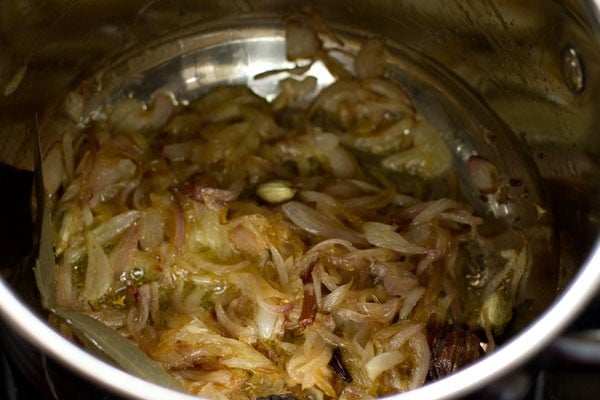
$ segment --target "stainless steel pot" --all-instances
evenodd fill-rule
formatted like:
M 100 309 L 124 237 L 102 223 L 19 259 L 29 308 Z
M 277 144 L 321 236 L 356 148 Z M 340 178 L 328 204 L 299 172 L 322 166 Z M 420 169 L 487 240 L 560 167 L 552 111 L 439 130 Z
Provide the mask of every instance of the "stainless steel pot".
M 350 2 L 330 0 L 317 3 L 318 10 L 327 21 L 387 37 L 436 62 L 452 72 L 497 114 L 517 136 L 519 146 L 525 149 L 551 197 L 560 249 L 558 291 L 547 294 L 553 303 L 545 309 L 524 310 L 519 318 L 526 325 L 514 333 L 497 351 L 473 365 L 449 377 L 393 398 L 420 399 L 450 398 L 465 395 L 515 369 L 555 339 L 597 292 L 600 285 L 600 243 L 597 239 L 600 219 L 600 167 L 596 161 L 600 153 L 600 137 L 596 132 L 599 115 L 595 110 L 600 104 L 600 2 L 567 0 L 521 2 L 505 0 L 477 2 L 359 0 Z M 42 6 L 32 1 L 5 1 L 0 6 L 0 161 L 21 168 L 32 169 L 32 136 L 38 115 L 42 117 L 75 84 L 101 68 L 114 56 L 128 49 L 143 48 L 151 41 L 197 25 L 220 20 L 231 21 L 251 15 L 264 14 L 284 16 L 304 6 L 302 1 L 247 0 L 170 2 L 166 1 L 51 1 Z M 44 351 L 79 373 L 121 395 L 143 399 L 183 399 L 191 397 L 150 384 L 123 372 L 76 347 L 53 330 L 29 307 L 7 281 L 0 279 L 0 311 L 16 332 Z M 165 50 L 164 57 L 168 57 L 180 49 Z M 541 266 L 537 277 L 543 280 L 545 273 Z

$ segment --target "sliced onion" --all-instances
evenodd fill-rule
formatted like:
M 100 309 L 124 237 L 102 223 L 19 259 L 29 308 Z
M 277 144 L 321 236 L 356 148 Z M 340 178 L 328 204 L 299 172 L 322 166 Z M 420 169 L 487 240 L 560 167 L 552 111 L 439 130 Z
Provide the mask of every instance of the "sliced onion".
M 253 299 L 263 308 L 269 312 L 274 313 L 288 313 L 293 309 L 294 305 L 288 302 L 288 296 L 272 287 L 262 276 L 248 272 L 233 272 L 228 275 L 229 281 L 234 285 L 239 288 L 242 293 L 249 299 Z
M 66 113 L 70 118 L 72 122 L 76 123 L 80 123 L 84 117 L 83 113 L 84 111 L 85 103 L 83 95 L 78 91 L 70 91 L 65 100 L 64 107 Z
M 403 118 L 399 121 L 394 123 L 388 127 L 377 130 L 366 136 L 349 134 L 343 136 L 343 143 L 352 148 L 362 151 L 368 152 L 372 154 L 381 156 L 389 154 L 395 151 L 405 150 L 409 148 L 413 145 L 413 131 L 414 121 L 410 118 Z
M 331 312 L 341 304 L 345 300 L 349 293 L 352 286 L 352 282 L 348 282 L 350 283 L 340 286 L 336 289 L 323 298 L 322 303 L 322 307 L 323 311 L 327 312 Z
M 466 210 L 449 210 L 451 211 L 442 212 L 437 216 L 443 220 L 456 222 L 457 223 L 471 226 L 471 229 L 474 231 L 478 225 L 480 225 L 483 221 L 483 219 L 474 215 Z
M 138 229 L 136 225 L 132 225 L 126 232 L 120 241 L 110 254 L 109 259 L 110 264 L 113 271 L 113 276 L 116 280 L 124 271 L 128 271 L 132 266 L 132 257 L 134 252 L 137 248 L 139 236 L 138 233 Z
M 299 193 L 301 199 L 306 202 L 311 202 L 319 204 L 323 204 L 332 207 L 337 207 L 338 205 L 337 200 L 329 195 L 322 192 L 315 191 L 309 190 L 304 190 Z
M 136 294 L 136 306 L 130 308 L 127 317 L 127 326 L 129 330 L 135 338 L 139 339 L 142 335 L 142 331 L 146 325 L 150 312 L 151 293 L 150 286 L 147 284 L 139 287 Z
M 264 252 L 269 246 L 253 226 L 251 222 L 242 221 L 241 223 L 234 224 L 233 228 L 229 232 L 229 237 L 232 243 L 239 251 L 257 256 Z
M 257 328 L 257 333 L 259 338 L 265 340 L 275 340 L 281 338 L 283 335 L 283 328 L 284 316 L 281 314 L 267 309 L 259 305 L 257 305 L 254 310 L 254 321 Z
M 394 230 L 393 226 L 376 222 L 368 222 L 363 225 L 363 230 L 366 240 L 371 244 L 376 246 L 393 250 L 403 254 L 425 254 L 431 251 L 428 249 L 412 244 Z
M 178 252 L 181 252 L 184 246 L 186 238 L 186 221 L 184 211 L 182 205 L 177 201 L 175 207 L 174 229 L 174 233 L 173 242 Z
M 73 135 L 70 129 L 66 129 L 62 139 L 62 143 L 63 159 L 64 163 L 65 171 L 67 178 L 72 179 L 74 174 L 75 168 L 75 163 L 73 145 Z
M 418 281 L 414 274 L 404 270 L 400 267 L 393 264 L 387 265 L 377 263 L 373 263 L 371 267 L 372 273 L 382 280 L 384 286 L 388 293 L 394 296 L 404 296 L 411 289 L 418 285 Z
M 405 327 L 393 336 L 389 341 L 389 347 L 392 349 L 399 349 L 412 337 L 416 334 L 422 331 L 424 327 L 424 324 L 420 323 L 409 324 L 409 325 Z
M 286 78 L 279 81 L 280 92 L 273 102 L 273 109 L 278 110 L 282 109 L 299 99 L 308 97 L 317 87 L 318 80 L 313 76 L 309 76 L 301 80 L 290 78 Z
M 62 254 L 72 240 L 74 240 L 76 236 L 80 236 L 84 228 L 82 212 L 80 208 L 73 202 L 68 202 L 60 205 L 55 211 L 55 215 L 57 214 L 61 216 L 59 223 L 59 227 L 58 232 L 55 238 L 55 253 L 57 256 Z
M 294 201 L 283 204 L 281 208 L 284 214 L 295 224 L 302 229 L 312 234 L 328 238 L 339 238 L 350 242 L 356 245 L 364 245 L 365 242 L 361 234 L 354 231 L 347 227 L 340 221 L 333 216 L 327 215 L 302 203 Z
M 228 312 L 225 312 L 223 306 L 219 301 L 215 305 L 215 313 L 217 320 L 227 331 L 231 336 L 243 340 L 248 343 L 252 343 L 256 341 L 257 336 L 256 329 L 253 325 L 242 325 L 240 321 L 234 316 L 230 317 L 229 314 L 233 314 L 231 307 L 228 308 Z
M 159 283 L 155 281 L 149 284 L 150 288 L 150 296 L 151 300 L 150 305 L 150 315 L 154 323 L 160 323 L 161 319 L 160 318 L 160 302 Z
M 229 398 L 221 391 L 212 383 L 203 384 L 202 388 L 193 394 L 203 398 L 214 400 L 229 400 Z M 198 382 L 204 382 L 203 380 Z
M 391 299 L 382 303 L 364 302 L 358 303 L 356 306 L 360 311 L 368 317 L 371 322 L 376 322 L 386 324 L 391 322 L 396 315 L 399 308 L 400 302 L 400 298 L 391 298 Z
M 385 42 L 383 38 L 370 38 L 363 42 L 356 56 L 354 68 L 356 76 L 360 79 L 383 77 L 385 70 Z
M 249 344 L 212 332 L 204 326 L 198 318 L 194 318 L 187 324 L 176 330 L 169 330 L 161 336 L 160 341 L 152 351 L 152 355 L 168 367 L 185 367 L 196 361 L 204 363 L 207 361 L 230 368 L 237 368 L 249 371 L 253 373 L 278 373 L 277 369 L 274 363 Z
M 71 307 L 73 299 L 72 269 L 70 265 L 58 264 L 56 266 L 56 279 L 55 277 L 56 284 L 56 299 L 55 299 L 57 307 Z
M 181 370 L 176 373 L 181 376 L 189 380 L 195 382 L 190 385 L 192 394 L 213 400 L 230 400 L 225 393 L 231 393 L 241 389 L 248 380 L 250 375 L 246 372 L 241 370 L 218 369 L 214 370 L 191 369 L 193 370 Z M 193 389 L 199 386 L 203 387 L 198 391 Z M 221 390 L 214 388 L 213 384 Z M 208 387 L 212 387 L 210 390 L 205 389 Z
M 146 251 L 152 251 L 158 248 L 158 246 L 164 241 L 164 223 L 160 211 L 155 208 L 150 208 L 142 212 L 138 223 L 139 229 L 139 242 L 142 249 Z
M 414 334 L 409 340 L 410 347 L 412 348 L 414 355 L 413 365 L 414 367 L 411 372 L 411 379 L 409 385 L 409 389 L 414 389 L 424 384 L 428 375 L 431 358 L 431 354 L 427 339 L 424 333 L 422 331 Z
M 332 372 L 328 365 L 332 355 L 332 350 L 316 332 L 307 332 L 305 335 L 305 340 L 301 347 L 292 355 L 286 366 L 286 370 L 292 381 L 307 388 L 316 386 L 328 396 L 333 398 L 337 396 L 335 390 L 331 385 L 331 376 Z
M 322 302 L 323 297 L 322 288 L 321 274 L 319 270 L 319 268 L 313 268 L 313 269 L 310 275 L 313 283 L 314 294 L 315 298 L 318 308 L 322 308 L 323 307 Z
M 354 176 L 358 168 L 356 160 L 353 155 L 343 148 L 338 146 L 330 150 L 327 154 L 327 162 L 330 169 L 333 175 L 338 178 L 349 178 Z
M 95 207 L 102 203 L 107 202 L 116 197 L 122 189 L 128 185 L 139 171 L 137 166 L 131 159 L 117 159 L 110 157 L 99 157 L 94 161 L 94 166 L 89 178 L 89 183 L 91 186 L 92 195 L 88 202 L 91 208 Z
M 85 299 L 89 301 L 95 301 L 102 297 L 109 288 L 112 282 L 112 272 L 108 258 L 101 246 L 99 241 L 92 231 L 86 234 L 86 245 L 88 257 L 84 286 L 82 294 Z
M 420 211 L 411 222 L 414 225 L 418 225 L 423 223 L 428 222 L 435 218 L 441 213 L 449 209 L 457 207 L 458 203 L 454 200 L 446 198 L 442 198 L 425 204 L 425 208 Z
M 392 188 L 386 190 L 382 190 L 377 193 L 373 195 L 356 197 L 342 201 L 343 206 L 348 208 L 363 209 L 379 209 L 391 204 L 395 197 L 395 190 Z
M 148 110 L 149 118 L 149 122 L 148 124 L 150 129 L 157 130 L 166 124 L 175 109 L 175 101 L 172 94 L 164 92 L 156 94 Z
M 93 229 L 93 233 L 100 245 L 104 246 L 128 229 L 132 224 L 138 220 L 140 216 L 140 212 L 136 210 L 132 210 L 121 213 L 115 216 Z
M 184 161 L 189 158 L 193 149 L 195 145 L 195 142 L 179 142 L 181 143 L 176 143 L 165 145 L 162 150 L 166 158 L 172 162 Z
M 354 310 L 343 308 L 335 311 L 334 314 L 338 319 L 345 322 L 350 321 L 355 322 L 361 324 L 369 324 L 373 321 L 367 316 Z
M 52 196 L 57 192 L 63 181 L 65 170 L 63 162 L 63 152 L 59 143 L 52 146 L 46 155 L 43 162 L 43 169 L 44 185 L 48 194 Z
M 338 288 L 341 283 L 341 278 L 338 274 L 332 275 L 325 271 L 323 264 L 319 262 L 314 268 L 311 275 L 318 276 L 318 281 L 320 281 L 322 285 L 330 291 L 334 291 Z
M 269 249 L 271 254 L 272 259 L 278 273 L 279 280 L 282 286 L 285 287 L 289 284 L 289 278 L 287 269 L 287 265 L 278 249 L 272 245 L 269 245 Z
M 368 361 L 365 365 L 365 369 L 370 380 L 373 382 L 384 372 L 392 368 L 401 363 L 405 360 L 406 356 L 402 352 L 398 351 L 392 351 L 383 353 L 377 355 Z
M 403 299 L 403 303 L 399 313 L 400 319 L 406 319 L 417 303 L 422 297 L 426 290 L 424 287 L 418 286 L 410 290 Z
M 526 242 L 523 247 L 520 249 L 516 258 L 512 257 L 512 252 L 508 251 L 501 251 L 501 256 L 506 259 L 508 263 L 512 264 L 512 270 L 513 272 L 511 280 L 511 284 L 508 298 L 515 299 L 517 295 L 522 282 L 528 282 L 527 274 L 530 270 L 530 263 L 531 261 L 528 246 Z
M 170 95 L 166 93 L 159 93 L 148 108 L 141 102 L 132 98 L 127 98 L 120 100 L 110 114 L 109 121 L 112 126 L 119 132 L 138 132 L 151 130 L 155 130 L 164 125 L 175 109 L 174 101 Z
M 203 201 L 209 209 L 214 210 L 219 210 L 223 208 L 229 202 L 235 199 L 235 194 L 228 190 L 216 188 L 203 188 L 199 190 Z
M 211 277 L 214 284 L 215 277 L 220 277 L 232 272 L 237 272 L 246 269 L 250 264 L 250 260 L 243 259 L 239 262 L 233 263 L 219 263 L 212 261 L 205 255 L 194 252 L 186 252 L 177 258 L 177 262 L 187 261 L 189 264 L 190 269 L 195 272 L 200 272 L 209 273 L 215 276 Z M 200 280 L 194 275 L 189 278 L 199 284 L 203 284 L 210 283 L 210 278 L 208 282 Z
M 327 195 L 335 198 L 348 199 L 358 196 L 364 195 L 365 192 L 357 185 L 351 180 L 345 179 L 347 180 L 339 180 L 328 182 L 321 192 Z M 376 191 L 380 190 L 378 187 Z
M 286 31 L 286 55 L 289 60 L 308 59 L 315 59 L 321 49 L 322 43 L 315 29 L 308 24 L 297 21 L 291 20 L 287 22 Z
M 412 102 L 408 95 L 401 86 L 392 81 L 384 79 L 368 79 L 361 82 L 361 86 L 378 96 L 375 96 L 381 100 L 382 98 L 387 100 L 386 107 L 392 110 L 401 110 L 409 116 L 414 116 L 414 107 Z
M 305 257 L 312 261 L 319 257 L 319 253 L 329 251 L 332 247 L 339 246 L 344 248 L 350 251 L 356 251 L 356 250 L 349 241 L 342 239 L 334 238 L 321 241 L 313 246 L 306 252 Z
M 99 245 L 103 247 L 110 243 L 124 232 L 139 218 L 140 212 L 136 210 L 130 210 L 115 216 L 99 225 L 95 228 L 91 232 Z M 65 252 L 65 260 L 68 264 L 73 265 L 82 259 L 86 252 L 85 239 L 81 236 L 75 238 L 71 245 Z M 86 209 L 89 213 L 89 208 L 84 208 L 82 211 L 84 215 L 85 222 Z

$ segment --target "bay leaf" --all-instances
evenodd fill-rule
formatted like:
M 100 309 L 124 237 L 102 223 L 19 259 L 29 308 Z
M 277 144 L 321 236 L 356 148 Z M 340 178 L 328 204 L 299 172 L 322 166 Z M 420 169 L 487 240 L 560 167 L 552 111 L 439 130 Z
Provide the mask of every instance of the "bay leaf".
M 85 341 L 92 344 L 99 350 L 111 359 L 124 370 L 140 378 L 159 385 L 178 391 L 184 391 L 183 387 L 157 362 L 152 359 L 131 342 L 114 330 L 101 322 L 87 315 L 77 312 L 64 309 L 58 308 L 51 311 L 69 324 L 77 335 L 82 336 Z
M 43 307 L 47 309 L 54 307 L 55 303 L 55 272 L 56 268 L 54 255 L 50 201 L 45 189 L 44 182 L 41 149 L 39 132 L 36 128 L 34 143 L 35 160 L 34 179 L 37 210 L 36 223 L 38 227 L 38 258 L 35 269 L 35 275 L 36 281 L 40 294 Z

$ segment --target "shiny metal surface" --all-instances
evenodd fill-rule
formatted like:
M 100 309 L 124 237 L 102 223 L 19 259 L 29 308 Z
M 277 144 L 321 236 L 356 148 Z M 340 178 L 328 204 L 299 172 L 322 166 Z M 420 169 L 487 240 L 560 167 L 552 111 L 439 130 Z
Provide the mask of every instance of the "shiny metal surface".
M 487 217 L 488 223 L 482 229 L 496 232 L 486 239 L 484 254 L 487 267 L 482 267 L 481 274 L 501 268 L 505 263 L 498 253 L 505 248 L 521 248 L 524 234 L 531 266 L 528 270 L 528 283 L 520 293 L 518 302 L 527 302 L 527 308 L 519 308 L 514 319 L 513 331 L 520 329 L 536 317 L 547 307 L 557 294 L 558 257 L 549 200 L 530 157 L 507 127 L 463 83 L 437 63 L 417 52 L 389 40 L 388 70 L 390 78 L 398 81 L 411 97 L 418 111 L 443 134 L 454 157 L 454 168 L 463 200 L 471 204 L 480 216 Z M 76 91 L 87 94 L 84 115 L 94 115 L 120 98 L 130 96 L 147 101 L 156 93 L 166 91 L 182 102 L 195 98 L 216 86 L 226 84 L 245 84 L 270 101 L 278 94 L 278 81 L 291 75 L 287 70 L 296 66 L 285 58 L 285 25 L 278 16 L 249 14 L 239 19 L 223 19 L 191 27 L 173 36 L 168 36 L 137 51 L 123 55 L 82 83 Z M 467 165 L 472 156 L 484 157 L 496 167 L 505 182 L 496 193 L 483 195 L 471 180 Z M 356 50 L 368 32 L 358 31 L 343 25 L 331 25 L 347 50 Z M 322 61 L 316 61 L 303 76 L 315 76 L 321 89 L 335 80 Z M 48 126 L 40 120 L 41 131 L 52 138 L 61 136 L 65 122 L 51 116 Z M 510 180 L 519 181 L 518 185 L 509 185 Z
M 600 220 L 600 137 L 597 133 L 600 84 L 600 1 L 519 1 L 497 0 L 478 2 L 411 0 L 396 3 L 383 0 L 331 1 L 319 1 L 319 12 L 330 22 L 386 36 L 444 66 L 491 108 L 519 138 L 515 146 L 525 151 L 535 164 L 552 199 L 561 251 L 559 284 L 563 291 L 546 311 L 492 355 L 450 377 L 393 398 L 424 399 L 459 397 L 483 386 L 528 360 L 562 332 L 600 288 L 600 248 L 597 242 Z M 138 64 L 129 64 L 131 70 L 144 71 L 153 60 L 145 58 L 148 41 L 190 30 L 199 23 L 227 18 L 233 22 L 249 13 L 282 16 L 301 7 L 302 1 L 249 0 L 245 1 L 181 1 L 176 7 L 170 1 L 50 1 L 42 5 L 33 0 L 1 2 L 0 13 L 0 161 L 31 169 L 31 132 L 35 127 L 36 115 L 41 116 L 72 87 L 95 71 L 109 67 L 125 50 L 139 48 Z M 248 81 L 256 72 L 282 65 L 283 43 L 277 30 L 260 29 L 251 34 L 268 41 L 269 47 L 259 40 L 238 47 L 243 38 L 233 28 L 224 44 L 221 36 L 201 35 L 196 42 L 163 42 L 164 62 L 175 53 L 182 54 L 179 80 L 165 82 L 158 67 L 156 79 L 146 79 L 125 84 L 136 96 L 145 97 L 162 88 L 183 95 L 196 93 L 208 83 L 245 82 L 267 97 L 273 92 L 274 80 Z M 24 337 L 81 374 L 127 397 L 145 399 L 183 399 L 191 397 L 174 393 L 134 378 L 95 358 L 65 340 L 27 308 L 5 280 L 0 280 L 0 313 Z M 117 97 L 129 73 L 103 81 L 103 92 Z M 576 51 L 580 74 L 564 74 L 564 55 Z M 195 48 L 207 48 L 218 46 L 218 52 L 194 52 Z M 322 71 L 313 70 L 325 83 L 329 78 Z M 496 155 L 510 158 L 510 152 Z M 111 102 L 111 97 L 97 100 Z

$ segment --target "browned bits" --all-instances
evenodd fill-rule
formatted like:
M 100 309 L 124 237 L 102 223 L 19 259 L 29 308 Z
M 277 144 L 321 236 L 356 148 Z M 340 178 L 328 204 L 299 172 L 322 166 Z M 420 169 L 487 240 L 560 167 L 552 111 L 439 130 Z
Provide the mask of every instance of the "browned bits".
M 432 362 L 430 368 L 430 374 L 433 379 L 441 378 L 454 372 L 460 368 L 475 361 L 480 357 L 482 352 L 479 338 L 473 333 L 457 326 L 453 326 L 448 329 L 443 330 L 436 334 L 432 341 L 431 348 Z

